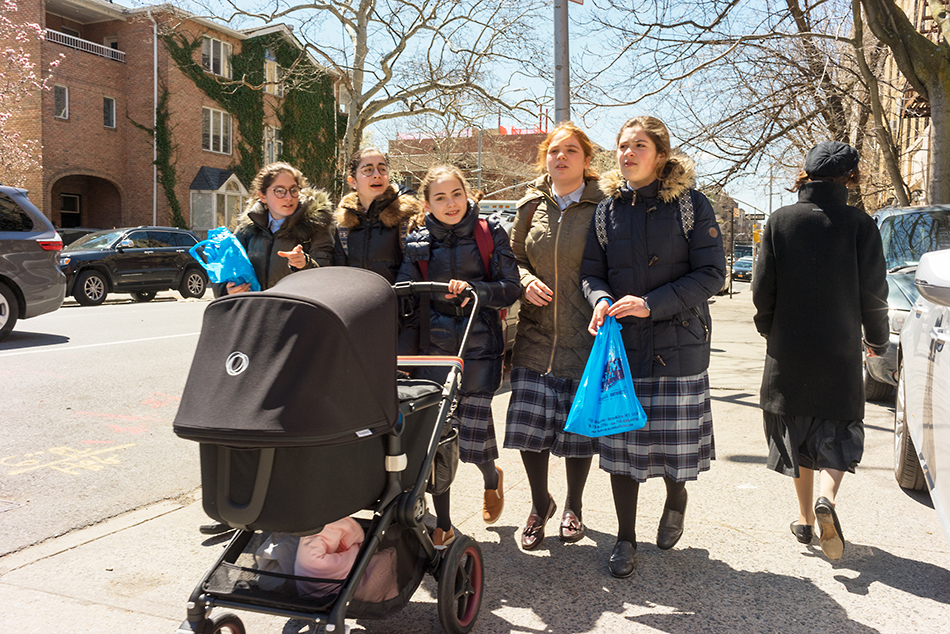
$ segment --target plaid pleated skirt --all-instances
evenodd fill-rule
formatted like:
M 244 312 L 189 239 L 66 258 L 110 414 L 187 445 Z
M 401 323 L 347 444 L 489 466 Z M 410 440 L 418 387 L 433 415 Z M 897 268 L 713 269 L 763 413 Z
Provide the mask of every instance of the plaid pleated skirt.
M 704 373 L 682 377 L 659 377 L 634 379 L 634 388 L 646 415 L 647 423 L 642 429 L 600 438 L 600 468 L 612 474 L 631 476 L 641 483 L 652 477 L 667 477 L 678 482 L 695 480 L 700 472 L 708 470 L 715 455 L 708 375 Z
M 499 457 L 491 408 L 493 394 L 480 394 L 460 394 L 451 418 L 452 425 L 459 430 L 459 459 L 464 463 L 481 464 L 494 460 Z
M 564 428 L 579 381 L 570 379 L 562 379 L 549 375 L 542 375 L 535 371 L 522 367 L 514 367 L 510 375 L 511 394 L 507 415 L 504 448 L 536 452 L 550 450 L 556 457 L 587 458 L 597 453 L 598 439 L 565 432 Z

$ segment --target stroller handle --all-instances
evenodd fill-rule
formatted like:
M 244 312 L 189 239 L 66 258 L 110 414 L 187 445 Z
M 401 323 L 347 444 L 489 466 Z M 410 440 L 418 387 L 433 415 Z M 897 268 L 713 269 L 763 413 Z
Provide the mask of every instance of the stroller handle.
M 449 294 L 449 283 L 425 281 L 422 282 L 405 281 L 395 284 L 392 288 L 397 296 L 407 296 L 425 293 L 442 293 Z M 465 328 L 459 350 L 458 356 L 463 357 L 474 321 L 480 309 L 478 296 L 473 287 L 469 285 L 458 295 L 470 298 L 472 302 L 472 309 Z

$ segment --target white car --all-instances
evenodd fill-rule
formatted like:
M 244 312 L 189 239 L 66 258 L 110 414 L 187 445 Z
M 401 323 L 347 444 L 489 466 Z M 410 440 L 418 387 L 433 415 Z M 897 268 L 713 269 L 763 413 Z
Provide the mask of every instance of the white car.
M 898 381 L 895 414 L 895 475 L 900 486 L 911 489 L 929 488 L 932 500 L 947 536 L 950 541 L 950 423 L 950 330 L 950 249 L 923 254 L 916 271 L 915 284 L 920 294 L 903 325 L 898 353 Z

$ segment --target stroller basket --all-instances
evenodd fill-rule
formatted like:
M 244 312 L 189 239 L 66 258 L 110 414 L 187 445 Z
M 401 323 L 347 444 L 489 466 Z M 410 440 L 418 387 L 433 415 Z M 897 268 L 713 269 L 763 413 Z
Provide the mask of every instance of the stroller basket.
M 263 608 L 331 611 L 346 579 L 333 580 L 294 576 L 293 561 L 263 561 L 259 554 L 274 541 L 281 542 L 292 550 L 296 548 L 296 539 L 292 535 L 273 533 L 246 533 L 247 537 L 240 546 L 233 563 L 223 562 L 203 584 L 204 591 L 218 599 L 245 603 Z M 373 557 L 373 561 L 347 611 L 349 618 L 384 618 L 398 611 L 407 604 L 421 582 L 426 570 L 426 555 L 419 542 L 410 531 L 397 524 L 390 527 Z M 366 532 L 370 533 L 370 520 L 358 520 Z

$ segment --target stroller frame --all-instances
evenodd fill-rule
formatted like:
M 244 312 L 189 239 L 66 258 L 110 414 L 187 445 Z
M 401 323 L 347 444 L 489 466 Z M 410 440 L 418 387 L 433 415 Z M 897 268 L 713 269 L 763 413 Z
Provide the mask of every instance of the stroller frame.
M 386 487 L 373 510 L 373 517 L 354 565 L 340 588 L 338 595 L 327 608 L 306 610 L 271 599 L 244 597 L 240 600 L 222 595 L 209 587 L 209 582 L 217 570 L 225 564 L 235 564 L 256 532 L 238 528 L 222 554 L 195 587 L 187 603 L 187 615 L 176 634 L 244 634 L 245 628 L 237 615 L 227 612 L 211 616 L 214 608 L 234 609 L 313 622 L 315 627 L 324 627 L 326 632 L 348 632 L 345 620 L 354 595 L 387 531 L 395 524 L 405 527 L 415 536 L 425 555 L 427 570 L 438 582 L 437 604 L 440 621 L 448 634 L 465 634 L 473 628 L 479 612 L 484 582 L 484 571 L 480 546 L 470 537 L 460 534 L 446 549 L 437 549 L 422 521 L 426 511 L 425 490 L 444 426 L 460 388 L 464 363 L 462 359 L 479 306 L 477 294 L 470 287 L 462 293 L 473 301 L 457 357 L 418 356 L 397 358 L 398 367 L 447 367 L 449 372 L 440 392 L 399 405 L 399 421 L 393 431 L 385 435 Z M 437 399 L 439 407 L 421 467 L 410 489 L 403 484 L 403 474 L 408 462 L 402 440 L 406 415 L 434 405 Z M 397 296 L 432 293 L 449 293 L 448 284 L 433 282 L 405 282 L 392 286 Z M 297 578 L 290 575 L 277 575 L 288 578 Z

